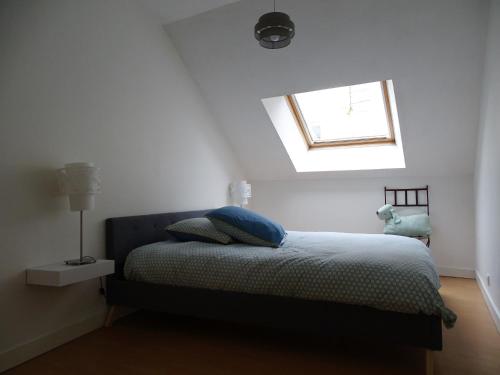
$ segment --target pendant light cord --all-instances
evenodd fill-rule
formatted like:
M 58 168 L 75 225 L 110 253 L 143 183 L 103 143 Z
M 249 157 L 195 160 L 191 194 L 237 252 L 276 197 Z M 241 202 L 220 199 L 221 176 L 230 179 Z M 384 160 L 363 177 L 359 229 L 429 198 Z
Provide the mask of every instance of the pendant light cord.
M 274 12 L 276 12 L 276 0 L 274 0 Z
M 349 86 L 349 106 L 347 114 L 349 115 L 352 114 L 353 110 L 352 101 L 352 93 L 351 89 L 352 90 L 351 86 Z

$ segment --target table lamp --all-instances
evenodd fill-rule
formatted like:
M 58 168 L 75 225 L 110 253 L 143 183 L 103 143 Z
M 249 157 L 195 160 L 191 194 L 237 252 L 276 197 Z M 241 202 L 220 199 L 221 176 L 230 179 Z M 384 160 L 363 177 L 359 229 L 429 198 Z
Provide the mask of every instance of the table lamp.
M 83 211 L 94 209 L 95 203 L 95 194 L 99 193 L 101 184 L 99 174 L 99 169 L 93 163 L 81 162 L 75 163 L 65 164 L 64 168 L 58 170 L 58 179 L 61 191 L 69 197 L 70 211 L 78 211 L 80 215 L 80 258 L 65 261 L 66 264 L 75 266 L 93 263 L 96 262 L 95 258 L 88 256 L 83 256 Z

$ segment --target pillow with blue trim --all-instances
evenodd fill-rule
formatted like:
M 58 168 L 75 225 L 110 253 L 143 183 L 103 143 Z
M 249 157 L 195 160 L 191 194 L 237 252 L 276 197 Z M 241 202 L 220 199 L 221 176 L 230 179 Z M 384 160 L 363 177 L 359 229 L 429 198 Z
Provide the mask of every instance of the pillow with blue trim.
M 220 231 L 241 242 L 258 246 L 275 247 L 279 247 L 287 234 L 281 225 L 270 220 L 265 217 L 254 212 L 246 209 L 234 206 L 227 206 L 209 212 L 206 216 L 214 225 Z
M 179 241 L 194 241 L 227 244 L 233 241 L 231 237 L 224 233 L 216 229 L 216 227 L 207 218 L 201 217 L 203 218 L 194 218 L 182 220 L 170 225 L 166 229 L 166 231 Z

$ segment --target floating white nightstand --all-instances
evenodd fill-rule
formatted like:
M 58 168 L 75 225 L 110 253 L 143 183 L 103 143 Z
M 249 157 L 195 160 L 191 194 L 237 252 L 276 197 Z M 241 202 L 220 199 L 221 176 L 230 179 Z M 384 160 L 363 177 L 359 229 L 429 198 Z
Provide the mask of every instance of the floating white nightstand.
M 114 273 L 114 260 L 98 260 L 94 263 L 76 266 L 71 266 L 64 264 L 64 262 L 38 267 L 30 268 L 26 270 L 26 284 L 36 285 L 53 286 L 60 287 L 96 278 Z

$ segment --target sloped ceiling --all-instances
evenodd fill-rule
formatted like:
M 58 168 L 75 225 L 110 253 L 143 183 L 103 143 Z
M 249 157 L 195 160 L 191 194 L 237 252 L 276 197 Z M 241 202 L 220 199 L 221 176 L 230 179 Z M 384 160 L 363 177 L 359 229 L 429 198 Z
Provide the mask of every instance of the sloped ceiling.
M 137 0 L 142 3 L 151 11 L 158 15 L 166 24 L 196 15 L 227 4 L 235 2 L 239 0 Z
M 257 180 L 287 179 L 308 177 L 409 176 L 463 175 L 473 174 L 480 107 L 480 91 L 483 62 L 487 3 L 481 0 L 347 0 L 325 1 L 284 0 L 279 2 L 279 10 L 288 12 L 296 24 L 296 36 L 289 47 L 281 50 L 267 50 L 260 47 L 253 36 L 253 27 L 259 16 L 270 9 L 270 1 L 249 0 L 238 2 L 170 25 L 167 29 L 192 75 L 201 89 L 250 179 Z M 373 81 L 393 78 L 395 88 L 407 168 L 403 170 L 347 172 L 296 173 L 286 152 L 261 103 L 262 98 L 309 90 Z

